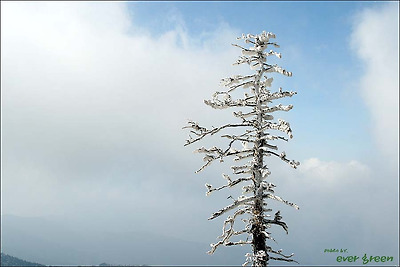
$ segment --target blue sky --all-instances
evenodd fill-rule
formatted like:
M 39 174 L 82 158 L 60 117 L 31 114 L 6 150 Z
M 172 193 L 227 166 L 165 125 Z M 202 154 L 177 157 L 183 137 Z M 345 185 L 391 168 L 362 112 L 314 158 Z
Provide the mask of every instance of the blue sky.
M 294 104 L 293 110 L 280 116 L 291 123 L 294 137 L 290 142 L 277 144 L 289 157 L 301 161 L 299 170 L 293 170 L 281 162 L 270 160 L 271 180 L 277 185 L 279 195 L 300 205 L 300 212 L 271 204 L 281 210 L 291 232 L 287 237 L 276 228 L 274 234 L 285 251 L 294 251 L 302 264 L 335 264 L 335 257 L 323 253 L 323 249 L 338 246 L 345 247 L 357 255 L 365 253 L 398 255 L 398 83 L 398 2 L 353 2 L 8 2 L 2 4 L 2 214 L 26 217 L 38 217 L 67 222 L 77 231 L 88 228 L 98 231 L 137 231 L 157 233 L 186 240 L 200 242 L 206 249 L 196 252 L 201 256 L 220 233 L 222 220 L 206 221 L 210 214 L 230 201 L 225 198 L 232 193 L 223 191 L 206 198 L 204 183 L 222 184 L 221 172 L 230 173 L 229 164 L 214 165 L 200 174 L 193 174 L 201 165 L 201 157 L 191 153 L 196 147 L 183 147 L 187 132 L 181 130 L 187 119 L 193 119 L 206 126 L 222 124 L 228 120 L 234 122 L 230 111 L 213 110 L 203 104 L 219 87 L 220 78 L 250 72 L 246 67 L 232 66 L 241 51 L 231 46 L 242 33 L 260 33 L 265 30 L 276 34 L 283 58 L 271 60 L 292 72 L 294 77 L 274 76 L 273 87 L 298 91 L 296 96 L 282 100 L 282 104 Z M 221 259 L 232 254 L 228 248 L 221 251 L 215 263 L 240 264 L 234 256 L 229 263 Z M 134 264 L 120 261 L 111 252 L 104 260 L 116 264 Z M 220 139 L 214 138 L 199 145 L 212 146 Z M 12 247 L 3 244 L 3 248 L 12 252 Z
M 368 115 L 363 102 L 355 92 L 357 86 L 351 81 L 362 73 L 362 65 L 350 46 L 350 37 L 355 14 L 365 8 L 372 8 L 379 6 L 377 2 L 352 2 L 173 2 L 129 3 L 134 23 L 138 22 L 152 34 L 157 36 L 178 26 L 183 28 L 187 34 L 201 43 L 202 37 L 220 25 L 228 25 L 239 32 L 261 32 L 265 30 L 277 33 L 278 41 L 281 45 L 285 66 L 294 73 L 294 77 L 289 85 L 298 90 L 301 95 L 303 105 L 297 108 L 295 116 L 313 118 L 319 126 L 317 131 L 307 132 L 306 126 L 308 122 L 300 124 L 295 128 L 301 137 L 308 138 L 318 147 L 324 146 L 324 137 L 335 131 L 337 135 L 337 140 L 345 140 L 353 143 L 352 147 L 356 151 L 348 151 L 347 158 L 342 159 L 349 159 L 365 147 L 364 143 L 371 143 L 371 138 L 367 133 Z M 328 160 L 334 154 L 334 158 L 344 155 L 338 149 L 339 145 L 332 145 L 325 154 L 319 155 Z M 331 122 L 337 122 L 340 117 L 341 130 L 337 131 L 338 125 Z M 367 134 L 357 135 L 356 129 Z M 281 82 L 287 82 L 284 77 Z M 295 104 L 298 99 L 293 98 Z M 351 123 L 352 127 L 345 127 Z

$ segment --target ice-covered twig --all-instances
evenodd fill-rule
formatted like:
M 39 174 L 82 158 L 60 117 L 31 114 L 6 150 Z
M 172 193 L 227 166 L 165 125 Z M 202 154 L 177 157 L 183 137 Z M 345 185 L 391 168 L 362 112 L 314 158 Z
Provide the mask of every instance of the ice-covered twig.
M 264 71 L 267 72 L 276 72 L 284 75 L 290 77 L 292 76 L 292 72 L 287 71 L 281 67 L 280 67 L 277 65 L 272 65 L 264 63 L 263 62 Z
M 260 149 L 265 150 L 269 149 L 278 150 L 278 147 L 274 145 L 269 144 L 265 142 L 261 144 L 264 146 L 260 147 Z
M 280 158 L 280 159 L 289 164 L 292 168 L 296 169 L 300 164 L 300 162 L 294 160 L 290 160 L 286 158 L 286 156 L 285 152 L 283 152 L 280 154 L 274 152 L 266 149 L 262 147 L 261 149 L 263 150 L 263 154 L 267 156 L 273 155 Z
M 254 78 L 255 76 L 255 74 L 251 75 L 248 75 L 244 76 L 240 75 L 236 75 L 234 76 L 222 79 L 220 83 L 222 86 L 226 86 L 229 87 L 233 84 L 235 84 L 251 78 Z
M 262 127 L 261 130 L 268 130 L 266 129 L 278 130 L 287 134 L 291 140 L 293 138 L 292 131 L 289 123 L 281 119 L 278 119 L 278 123 L 270 122 L 265 122 Z
M 227 138 L 233 140 L 245 142 L 249 143 L 253 143 L 256 142 L 252 139 L 251 138 L 248 134 L 243 134 L 239 136 L 231 135 L 224 135 L 220 136 L 223 138 Z
M 281 249 L 277 251 L 274 250 L 270 247 L 268 247 L 267 251 L 277 255 L 279 255 L 287 259 L 288 259 L 294 256 L 294 253 L 290 254 L 291 255 L 286 255 L 282 253 L 282 249 Z
M 239 99 L 233 100 L 229 93 L 227 92 L 217 92 L 213 94 L 213 98 L 210 100 L 204 100 L 204 103 L 209 106 L 215 109 L 224 109 L 234 107 L 255 107 L 257 103 L 256 104 L 254 96 L 250 96 L 243 99 Z M 221 94 L 225 97 L 222 99 L 218 98 Z
M 249 117 L 257 115 L 256 111 L 254 109 L 253 111 L 246 113 L 241 112 L 243 111 L 233 112 L 233 114 L 236 118 L 237 117 L 244 119 Z
M 270 257 L 271 260 L 283 261 L 290 262 L 294 262 L 298 264 L 300 263 L 296 261 L 297 260 L 284 258 L 276 257 Z
M 233 242 L 229 242 L 225 244 L 225 246 L 229 246 L 240 245 L 251 244 L 251 241 L 247 241 L 239 240 L 241 241 Z
M 276 200 L 286 204 L 286 205 L 291 206 L 298 210 L 299 208 L 299 206 L 297 204 L 284 200 L 280 197 L 272 194 L 266 193 L 268 194 L 263 194 L 263 198 L 268 198 Z
M 218 217 L 226 212 L 235 208 L 241 205 L 243 205 L 252 201 L 255 199 L 255 196 L 251 196 L 253 197 L 246 197 L 240 200 L 235 200 L 233 204 L 229 205 L 224 208 L 223 208 L 216 212 L 214 212 L 210 218 L 207 219 L 210 220 L 211 220 Z
M 206 162 L 198 171 L 197 169 L 196 173 L 197 173 L 203 170 L 208 166 L 214 161 L 219 159 L 222 163 L 225 157 L 233 156 L 239 157 L 242 153 L 244 157 L 245 155 L 246 157 L 247 153 L 251 153 L 253 149 L 248 149 L 236 150 L 231 148 L 232 144 L 232 143 L 237 140 L 232 140 L 227 149 L 224 151 L 218 148 L 214 147 L 208 150 L 203 147 L 194 151 L 194 152 L 201 153 L 206 153 L 202 160 Z
M 280 136 L 277 136 L 266 133 L 267 134 L 265 134 L 260 138 L 263 140 L 273 140 L 282 139 L 280 140 L 288 141 L 288 139 L 284 137 Z
M 239 178 L 235 180 L 232 181 L 229 177 L 230 176 L 224 175 L 227 176 L 229 178 L 228 182 L 229 183 L 222 186 L 214 188 L 210 184 L 206 184 L 206 186 L 208 190 L 206 194 L 207 196 L 211 194 L 212 192 L 221 190 L 228 187 L 234 187 L 234 186 L 243 182 L 250 181 L 252 180 L 252 177 L 247 177 Z
M 198 136 L 199 137 L 186 140 L 185 146 L 189 145 L 202 139 L 206 136 L 209 135 L 213 135 L 217 133 L 226 128 L 248 127 L 253 125 L 249 123 L 228 124 L 215 128 L 209 130 L 203 127 L 199 127 L 197 123 L 190 121 L 187 123 L 190 125 L 183 127 L 183 129 L 187 128 L 191 128 L 195 130 L 194 131 Z
M 222 239 L 215 244 L 211 244 L 211 250 L 206 253 L 211 254 L 213 254 L 217 248 L 221 245 L 229 246 L 238 245 L 248 244 L 248 241 L 230 242 L 230 238 L 235 235 L 235 236 L 240 235 L 244 233 L 248 233 L 250 229 L 244 229 L 240 231 L 234 231 L 233 227 L 236 219 L 238 216 L 242 215 L 250 210 L 249 206 L 236 211 L 233 216 L 228 216 L 228 217 L 224 222 L 223 227 L 223 231 L 222 235 L 217 238 Z
M 286 97 L 290 97 L 296 94 L 297 94 L 297 92 L 291 91 L 290 92 L 286 91 L 282 91 L 282 88 L 280 87 L 278 92 L 271 93 L 265 94 L 263 94 L 259 96 L 261 101 L 270 101 L 272 100 L 281 98 Z
M 293 107 L 293 105 L 287 105 L 287 106 L 280 104 L 277 105 L 272 107 L 265 107 L 263 108 L 263 112 L 269 113 L 277 111 L 290 111 Z

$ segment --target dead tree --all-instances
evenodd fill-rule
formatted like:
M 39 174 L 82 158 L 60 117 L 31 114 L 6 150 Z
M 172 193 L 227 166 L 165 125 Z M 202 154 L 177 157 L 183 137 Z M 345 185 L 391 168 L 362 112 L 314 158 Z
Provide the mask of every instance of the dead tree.
M 224 79 L 220 82 L 229 90 L 214 93 L 212 100 L 204 100 L 205 104 L 215 109 L 236 108 L 233 114 L 241 122 L 225 124 L 219 127 L 204 128 L 194 121 L 189 121 L 187 126 L 182 128 L 190 129 L 189 139 L 185 141 L 186 146 L 201 140 L 205 137 L 217 134 L 226 139 L 228 146 L 224 149 L 214 146 L 210 148 L 201 147 L 194 152 L 204 153 L 204 164 L 197 172 L 201 171 L 215 161 L 223 162 L 225 158 L 231 157 L 239 164 L 231 167 L 233 174 L 240 176 L 235 179 L 223 173 L 227 184 L 217 187 L 207 184 L 207 194 L 226 188 L 230 188 L 242 184 L 242 194 L 229 205 L 212 214 L 209 220 L 216 218 L 228 212 L 234 213 L 227 217 L 223 225 L 223 232 L 217 243 L 211 245 L 211 249 L 208 253 L 212 254 L 219 246 L 252 245 L 252 253 L 246 253 L 247 259 L 244 266 L 250 263 L 254 266 L 266 267 L 270 260 L 293 262 L 292 255 L 284 255 L 281 250 L 274 250 L 266 240 L 274 240 L 268 230 L 273 225 L 281 226 L 288 234 L 288 226 L 282 219 L 280 211 L 273 213 L 272 209 L 267 208 L 267 199 L 277 200 L 298 209 L 297 205 L 287 201 L 274 194 L 275 185 L 267 180 L 271 173 L 264 160 L 269 157 L 274 156 L 279 158 L 295 169 L 300 163 L 287 158 L 284 151 L 278 153 L 278 148 L 273 142 L 277 140 L 287 141 L 293 137 L 289 123 L 281 119 L 274 120 L 274 113 L 280 111 L 288 111 L 292 109 L 293 105 L 273 105 L 274 100 L 294 96 L 296 92 L 279 89 L 275 91 L 270 90 L 273 78 L 269 77 L 269 73 L 279 73 L 289 77 L 293 74 L 274 64 L 268 64 L 266 59 L 270 56 L 281 58 L 281 54 L 271 50 L 266 52 L 268 46 L 280 47 L 277 43 L 269 41 L 276 35 L 265 31 L 258 35 L 243 35 L 236 39 L 245 41 L 246 47 L 235 44 L 231 44 L 241 49 L 242 54 L 233 65 L 248 64 L 255 73 L 248 75 L 237 75 Z M 239 216 L 244 223 L 244 228 L 238 231 L 233 228 Z M 244 129 L 240 134 L 222 134 L 223 130 L 234 129 Z M 232 93 L 241 89 L 245 92 L 243 98 L 233 99 Z M 230 238 L 246 235 L 246 238 L 234 241 Z M 279 135 L 279 131 L 285 133 L 287 137 Z

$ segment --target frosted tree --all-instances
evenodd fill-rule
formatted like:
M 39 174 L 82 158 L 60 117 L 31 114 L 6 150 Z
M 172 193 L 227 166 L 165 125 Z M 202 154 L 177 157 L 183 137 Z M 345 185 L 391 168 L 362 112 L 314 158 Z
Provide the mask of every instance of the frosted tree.
M 228 89 L 222 92 L 215 92 L 211 100 L 204 100 L 205 104 L 215 109 L 235 108 L 233 115 L 241 121 L 237 123 L 229 123 L 218 127 L 204 128 L 194 121 L 188 121 L 188 125 L 183 129 L 190 129 L 189 137 L 184 146 L 200 141 L 207 136 L 219 134 L 226 140 L 227 146 L 223 149 L 216 146 L 209 148 L 202 147 L 194 151 L 204 154 L 204 164 L 197 172 L 201 171 L 215 161 L 223 162 L 227 157 L 232 157 L 237 164 L 231 168 L 236 178 L 223 174 L 226 184 L 216 187 L 206 183 L 207 194 L 227 188 L 231 188 L 237 185 L 242 185 L 242 194 L 236 199 L 232 198 L 233 203 L 213 213 L 209 220 L 216 218 L 229 212 L 230 214 L 223 223 L 223 231 L 217 243 L 211 245 L 211 250 L 207 253 L 212 254 L 219 246 L 252 245 L 252 253 L 245 254 L 247 258 L 243 266 L 250 264 L 254 266 L 267 266 L 270 260 L 297 262 L 292 259 L 293 254 L 287 256 L 281 250 L 276 250 L 270 246 L 268 240 L 275 241 L 268 230 L 274 225 L 281 227 L 288 233 L 288 226 L 282 219 L 280 211 L 275 212 L 267 206 L 267 200 L 280 201 L 299 210 L 297 205 L 287 201 L 274 194 L 275 185 L 267 180 L 271 173 L 264 159 L 273 156 L 279 158 L 295 169 L 300 163 L 287 158 L 285 151 L 279 152 L 274 142 L 278 140 L 287 141 L 293 137 L 289 123 L 281 119 L 275 120 L 273 114 L 280 111 L 288 111 L 292 109 L 293 105 L 273 105 L 274 100 L 294 96 L 296 92 L 283 91 L 281 87 L 276 91 L 270 91 L 273 79 L 269 74 L 277 73 L 292 77 L 292 73 L 285 70 L 275 64 L 268 64 L 266 59 L 270 56 L 281 58 L 281 54 L 271 50 L 266 52 L 268 46 L 280 47 L 277 43 L 269 41 L 276 35 L 265 31 L 258 35 L 243 35 L 236 39 L 245 41 L 244 47 L 233 43 L 232 45 L 241 49 L 242 54 L 233 65 L 248 64 L 255 73 L 248 75 L 237 75 L 222 79 L 221 84 Z M 239 90 L 244 90 L 243 98 L 234 99 L 232 93 Z M 239 217 L 242 221 L 243 229 L 235 230 Z M 223 134 L 229 129 L 240 134 Z M 284 136 L 280 136 L 280 132 L 284 132 Z

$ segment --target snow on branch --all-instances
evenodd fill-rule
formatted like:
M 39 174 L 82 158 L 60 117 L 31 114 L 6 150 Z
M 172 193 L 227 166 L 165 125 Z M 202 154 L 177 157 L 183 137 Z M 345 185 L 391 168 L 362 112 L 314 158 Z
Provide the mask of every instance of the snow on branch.
M 256 77 L 255 76 L 255 74 L 251 75 L 247 75 L 245 76 L 239 75 L 237 75 L 230 77 L 222 79 L 220 83 L 223 86 L 229 87 L 233 84 L 236 84 L 248 79 Z
M 267 181 L 262 181 L 261 186 L 264 192 L 269 192 L 274 193 L 274 192 L 273 188 L 277 187 L 272 183 L 266 182 Z
M 266 261 L 269 257 L 265 251 L 264 250 L 260 250 L 256 253 L 247 253 L 246 256 L 246 262 L 241 266 L 246 266 L 251 263 L 253 263 L 253 266 L 257 267 L 261 267 L 262 266 L 261 262 Z
M 270 129 L 274 130 L 278 130 L 283 132 L 287 134 L 291 140 L 293 138 L 292 131 L 289 123 L 281 119 L 278 119 L 278 123 L 269 122 L 265 122 L 265 123 L 262 128 L 262 130 Z
M 267 53 L 265 54 L 268 56 L 275 55 L 276 57 L 281 58 L 281 53 L 278 53 L 272 50 L 271 50 Z
M 284 75 L 290 77 L 292 76 L 292 72 L 289 72 L 284 69 L 281 67 L 275 64 L 276 65 L 271 65 L 264 63 L 263 65 L 265 69 L 263 70 L 266 72 L 276 72 Z
M 254 97 L 251 96 L 246 98 L 242 99 L 233 100 L 231 96 L 230 96 L 228 92 L 217 92 L 215 93 L 214 93 L 211 100 L 204 100 L 204 103 L 209 106 L 215 109 L 224 109 L 232 107 L 254 107 L 256 106 L 256 102 L 254 101 Z M 223 98 L 221 99 L 220 100 L 220 96 L 223 95 Z M 239 85 L 245 85 L 243 84 L 245 83 L 241 84 Z M 249 84 L 251 83 L 247 83 L 245 84 Z
M 234 116 L 240 118 L 242 118 L 244 120 L 250 117 L 257 115 L 256 111 L 253 108 L 253 111 L 246 113 L 241 112 L 243 111 L 233 112 L 233 114 Z
M 288 141 L 288 139 L 284 137 L 280 136 L 277 136 L 269 134 L 266 134 L 260 138 L 263 140 L 275 140 L 280 139 L 286 141 Z
M 185 145 L 183 146 L 186 146 L 202 139 L 206 136 L 209 135 L 213 135 L 226 128 L 246 127 L 253 126 L 249 123 L 230 124 L 226 124 L 217 128 L 209 129 L 202 127 L 199 126 L 197 122 L 192 121 L 188 121 L 188 126 L 183 127 L 182 129 L 190 128 L 193 129 L 191 132 L 197 136 L 196 138 L 192 138 L 190 135 L 188 140 L 187 138 Z
M 277 255 L 279 255 L 287 259 L 293 257 L 294 255 L 294 253 L 293 253 L 289 255 L 282 254 L 282 249 L 281 249 L 277 251 L 276 251 L 271 248 L 272 249 L 268 249 L 267 251 L 273 253 Z
M 264 155 L 267 156 L 273 155 L 278 157 L 284 161 L 285 162 L 289 164 L 292 168 L 296 169 L 300 164 L 300 162 L 294 160 L 290 160 L 286 158 L 286 153 L 284 151 L 279 154 L 272 151 L 266 149 L 265 146 L 260 148 L 264 151 Z
M 243 82 L 237 85 L 232 86 L 228 87 L 231 88 L 227 91 L 230 92 L 231 92 L 237 88 L 241 87 L 246 88 L 251 88 L 249 87 L 254 86 L 254 81 L 245 81 L 247 82 Z
M 275 47 L 279 47 L 279 45 L 278 44 L 269 42 L 270 39 L 272 38 L 276 38 L 275 34 L 268 32 L 263 31 L 260 35 L 246 34 L 248 35 L 242 34 L 242 36 L 237 38 L 237 40 L 241 40 L 241 39 L 245 41 L 245 43 L 251 43 L 265 48 L 269 45 L 274 45 Z
M 259 148 L 263 150 L 271 149 L 278 150 L 278 147 L 274 145 L 269 144 L 265 142 L 262 143 L 263 146 Z
M 281 98 L 286 97 L 290 97 L 296 94 L 297 94 L 297 92 L 291 91 L 290 92 L 286 91 L 282 91 L 282 88 L 280 87 L 278 92 L 271 93 L 265 94 L 263 94 L 259 96 L 261 101 L 270 101 L 272 100 Z
M 281 256 L 279 257 L 270 257 L 270 259 L 278 260 L 282 261 L 293 262 L 299 263 L 298 262 L 292 259 L 291 259 L 294 255 L 294 253 L 290 254 L 291 255 L 286 255 L 281 252 L 284 250 L 280 249 L 277 251 L 273 250 L 272 248 L 268 246 L 267 248 L 267 252 L 275 254 Z
M 233 187 L 236 185 L 246 181 L 251 181 L 252 179 L 252 177 L 248 177 L 240 178 L 237 179 L 232 181 L 230 177 L 227 175 L 223 174 L 224 178 L 228 180 L 228 184 L 226 184 L 222 186 L 214 188 L 210 184 L 206 183 L 206 185 L 205 185 L 208 190 L 206 193 L 207 196 L 211 194 L 212 192 L 221 190 L 228 187 Z
M 251 58 L 244 56 L 240 56 L 236 62 L 232 64 L 235 65 L 239 65 L 245 63 L 249 64 L 249 65 L 251 64 L 253 60 L 251 60 Z
M 241 266 L 247 266 L 252 263 L 259 261 L 259 258 L 262 258 L 263 254 L 257 255 L 255 255 L 251 253 L 247 253 L 246 256 L 246 262 Z M 296 260 L 288 258 L 287 256 L 283 255 L 283 257 L 277 257 L 269 256 L 269 259 L 272 260 L 283 261 L 290 262 L 294 262 L 299 264 Z M 273 253 L 275 253 L 269 250 L 267 250 L 268 252 Z M 291 254 L 290 257 L 291 257 L 295 254 Z M 258 265 L 253 265 L 256 266 Z
M 290 262 L 294 262 L 299 264 L 299 262 L 295 261 L 297 260 L 284 258 L 278 257 L 279 258 L 275 257 L 270 257 L 268 258 L 272 260 L 283 261 Z
M 299 210 L 299 206 L 297 204 L 284 200 L 280 197 L 272 194 L 266 193 L 268 194 L 263 194 L 262 198 L 267 198 L 276 200 L 286 204 L 287 205 L 295 208 L 295 209 Z
M 270 113 L 277 111 L 290 111 L 293 107 L 293 105 L 285 105 L 287 106 L 280 104 L 277 105 L 272 107 L 265 107 L 263 108 L 263 112 Z
M 213 213 L 211 217 L 208 218 L 208 220 L 211 220 L 216 218 L 228 211 L 233 209 L 241 205 L 244 205 L 249 203 L 255 199 L 257 197 L 253 196 L 251 197 L 244 197 L 237 199 L 239 200 L 234 200 L 234 203 L 223 208 L 218 211 Z
M 202 171 L 205 167 L 209 166 L 213 161 L 219 159 L 222 163 L 224 158 L 229 156 L 236 155 L 234 156 L 245 155 L 246 155 L 254 150 L 245 147 L 241 150 L 237 150 L 232 148 L 232 144 L 236 141 L 238 141 L 237 139 L 233 139 L 229 144 L 227 149 L 223 150 L 214 146 L 213 148 L 207 149 L 203 147 L 199 148 L 194 151 L 196 153 L 205 153 L 205 155 L 202 160 L 206 162 L 198 171 L 197 169 L 196 173 Z M 241 174 L 239 173 L 234 173 L 237 174 Z M 251 168 L 251 166 L 248 167 Z
M 273 78 L 274 77 L 267 78 L 267 76 L 263 76 L 265 77 L 265 80 L 261 81 L 260 80 L 260 85 L 264 87 L 270 87 L 272 86 Z
M 227 246 L 242 245 L 251 244 L 251 241 L 247 241 L 239 240 L 241 241 L 233 242 L 229 242 L 224 245 Z
M 221 239 L 221 240 L 215 244 L 211 244 L 212 249 L 206 253 L 210 254 L 213 254 L 217 248 L 218 246 L 222 245 L 229 246 L 238 245 L 251 244 L 247 242 L 249 241 L 243 241 L 241 240 L 237 242 L 231 242 L 230 239 L 233 235 L 234 236 L 240 235 L 245 233 L 249 233 L 250 229 L 248 226 L 247 228 L 239 231 L 235 231 L 233 228 L 235 222 L 237 217 L 246 213 L 249 213 L 250 209 L 249 207 L 245 207 L 236 211 L 233 215 L 234 216 L 228 216 L 223 225 L 223 231 L 222 235 L 217 238 Z

